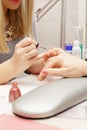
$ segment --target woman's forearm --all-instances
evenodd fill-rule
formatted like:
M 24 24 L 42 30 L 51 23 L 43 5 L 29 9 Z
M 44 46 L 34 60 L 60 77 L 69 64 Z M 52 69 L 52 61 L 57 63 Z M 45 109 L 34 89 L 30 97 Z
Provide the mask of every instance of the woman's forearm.
M 6 83 L 10 80 L 12 79 L 20 73 L 15 69 L 15 68 L 11 62 L 11 60 L 7 60 L 9 61 L 4 62 L 1 64 L 0 65 L 0 84 L 2 84 Z

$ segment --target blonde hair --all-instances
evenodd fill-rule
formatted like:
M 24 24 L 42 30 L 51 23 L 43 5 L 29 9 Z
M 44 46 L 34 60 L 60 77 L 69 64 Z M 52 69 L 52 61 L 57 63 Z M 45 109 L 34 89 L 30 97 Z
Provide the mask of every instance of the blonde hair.
M 11 10 L 9 9 L 7 13 L 8 13 L 8 17 L 9 23 L 10 25 L 16 28 L 15 37 L 17 37 L 21 35 L 23 36 L 25 35 L 31 37 L 33 37 L 32 30 L 32 19 L 33 9 L 34 1 L 32 0 L 22 0 L 22 2 L 17 10 Z M 7 44 L 5 40 L 5 32 L 4 28 L 5 30 L 5 25 L 4 12 L 1 0 L 0 1 L 0 14 L 1 12 L 0 19 L 0 52 L 8 52 L 9 49 L 8 48 Z

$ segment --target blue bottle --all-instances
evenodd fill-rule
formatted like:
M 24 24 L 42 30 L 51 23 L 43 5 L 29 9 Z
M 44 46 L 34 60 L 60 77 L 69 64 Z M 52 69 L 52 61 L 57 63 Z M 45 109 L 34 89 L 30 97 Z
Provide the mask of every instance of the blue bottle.
M 65 47 L 65 51 L 70 54 L 72 54 L 72 43 L 67 43 Z

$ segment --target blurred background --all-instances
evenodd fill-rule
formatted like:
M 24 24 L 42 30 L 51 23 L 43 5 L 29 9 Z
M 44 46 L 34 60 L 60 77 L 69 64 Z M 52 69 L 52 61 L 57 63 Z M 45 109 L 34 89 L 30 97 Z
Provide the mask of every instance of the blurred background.
M 52 4 L 52 1 L 56 4 L 51 8 L 46 13 L 42 18 L 38 20 L 37 15 L 39 13 L 36 13 L 45 7 L 50 0 L 35 0 L 35 10 L 34 8 L 35 19 L 37 34 L 37 38 L 38 42 L 48 48 L 55 47 L 53 46 L 65 47 L 63 46 L 67 43 L 72 43 L 74 41 L 75 37 L 75 28 L 79 26 L 82 31 L 82 38 L 81 38 L 84 45 L 86 45 L 87 41 L 87 18 L 86 14 L 87 10 L 87 0 L 52 0 L 51 1 Z M 39 15 L 38 16 L 39 18 Z

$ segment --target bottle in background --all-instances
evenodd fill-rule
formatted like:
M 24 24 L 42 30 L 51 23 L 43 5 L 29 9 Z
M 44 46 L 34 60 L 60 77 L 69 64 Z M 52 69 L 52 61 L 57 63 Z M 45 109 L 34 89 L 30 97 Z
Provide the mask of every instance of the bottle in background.
M 81 58 L 81 54 L 80 41 L 78 40 L 74 40 L 73 42 L 72 55 L 77 57 L 80 58 Z
M 79 58 L 84 59 L 85 59 L 85 54 L 83 42 L 83 27 L 81 26 L 76 26 L 74 27 L 75 31 L 75 42 L 77 41 L 78 42 L 80 49 L 81 53 L 81 57 Z M 77 44 L 77 43 L 76 43 L 76 44 Z
M 72 43 L 67 43 L 65 46 L 65 51 L 70 54 L 72 54 Z

